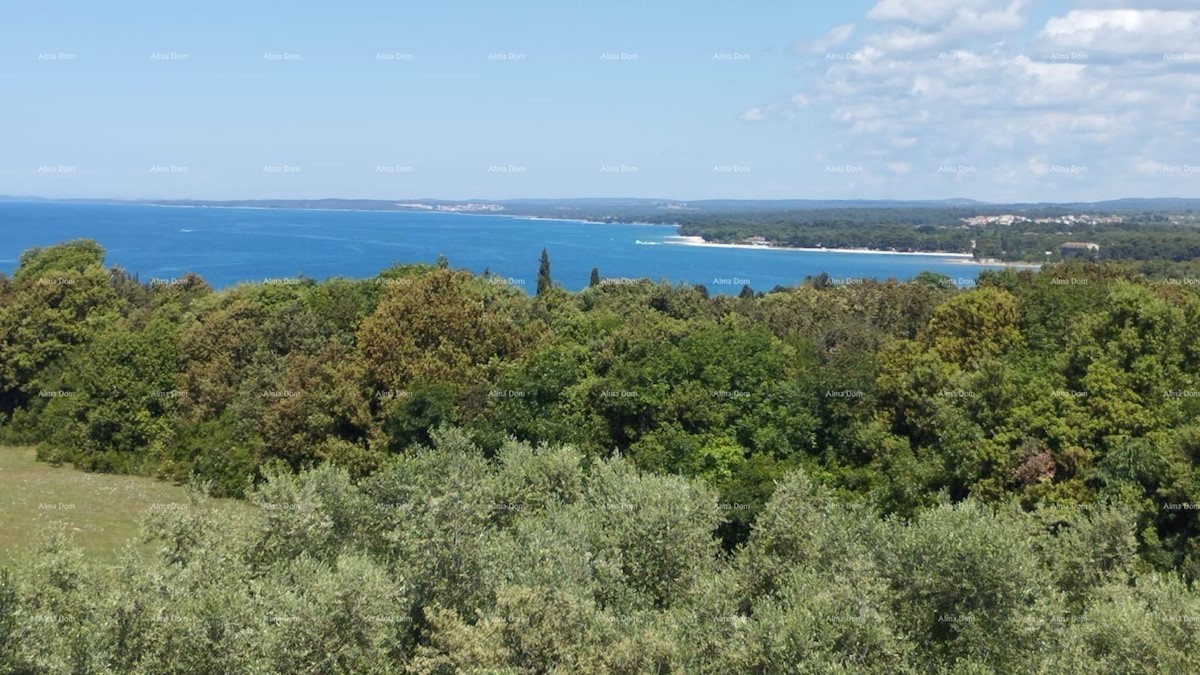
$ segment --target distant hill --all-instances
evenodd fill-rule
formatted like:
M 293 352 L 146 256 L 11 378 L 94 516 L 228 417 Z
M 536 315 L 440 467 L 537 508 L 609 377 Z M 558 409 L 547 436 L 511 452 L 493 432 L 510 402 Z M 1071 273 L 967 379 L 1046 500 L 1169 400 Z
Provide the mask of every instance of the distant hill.
M 1119 210 L 1193 210 L 1200 209 L 1200 199 L 1190 198 L 1160 198 L 1154 199 L 1132 198 L 1120 199 L 1091 203 L 1091 207 Z

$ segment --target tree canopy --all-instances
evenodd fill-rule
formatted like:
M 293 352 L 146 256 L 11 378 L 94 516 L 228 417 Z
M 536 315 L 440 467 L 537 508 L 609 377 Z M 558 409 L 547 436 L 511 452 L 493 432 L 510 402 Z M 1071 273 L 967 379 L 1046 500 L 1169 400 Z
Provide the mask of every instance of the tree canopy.
M 455 672 L 877 672 L 1188 672 L 1196 669 L 1194 582 L 1200 573 L 1200 298 L 1189 266 L 1069 262 L 1034 271 L 986 272 L 975 288 L 960 290 L 931 274 L 907 282 L 805 283 L 741 297 L 710 297 L 697 288 L 644 281 L 596 284 L 572 294 L 548 282 L 535 296 L 443 264 L 393 267 L 372 279 L 288 280 L 213 290 L 193 275 L 170 283 L 143 283 L 105 265 L 101 249 L 87 241 L 29 251 L 0 290 L 0 441 L 37 444 L 40 458 L 97 471 L 140 473 L 204 485 L 207 495 L 242 497 L 255 506 L 236 522 L 219 522 L 200 496 L 193 507 L 156 513 L 146 531 L 161 549 L 150 559 L 133 555 L 114 573 L 87 566 L 60 538 L 0 579 L 0 673 L 66 670 L 186 671 Z

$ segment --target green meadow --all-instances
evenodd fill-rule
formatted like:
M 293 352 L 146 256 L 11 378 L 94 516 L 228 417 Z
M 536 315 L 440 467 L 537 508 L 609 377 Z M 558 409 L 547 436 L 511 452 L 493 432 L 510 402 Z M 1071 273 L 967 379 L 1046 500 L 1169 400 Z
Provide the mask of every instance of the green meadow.
M 37 545 L 52 529 L 62 529 L 88 556 L 101 560 L 113 559 L 121 548 L 138 536 L 140 519 L 150 509 L 163 504 L 188 502 L 185 488 L 153 478 L 82 472 L 65 465 L 55 466 L 37 461 L 34 448 L 0 447 L 0 563 L 10 562 Z

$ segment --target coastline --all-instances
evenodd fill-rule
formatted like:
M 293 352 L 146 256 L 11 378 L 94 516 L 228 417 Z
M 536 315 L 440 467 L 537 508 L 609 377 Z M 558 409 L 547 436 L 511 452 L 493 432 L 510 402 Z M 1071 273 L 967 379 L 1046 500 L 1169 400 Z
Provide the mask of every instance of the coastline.
M 929 256 L 937 258 L 946 258 L 953 262 L 974 262 L 974 257 L 969 253 L 954 253 L 946 251 L 886 251 L 879 249 L 817 249 L 817 247 L 793 246 L 772 246 L 765 244 L 720 244 L 713 241 L 707 241 L 702 237 L 694 237 L 680 234 L 673 237 L 668 237 L 661 243 L 685 246 L 707 246 L 716 249 L 739 249 L 759 251 L 801 251 L 807 253 L 870 253 L 877 256 Z
M 679 224 L 651 223 L 636 221 L 620 221 L 616 222 L 583 218 L 576 218 L 524 215 L 511 213 L 493 212 L 485 212 L 422 210 L 396 210 L 390 212 L 413 213 L 421 213 L 470 216 L 486 216 L 533 221 L 560 222 L 605 226 L 610 225 L 642 226 L 647 227 L 670 227 L 678 230 Z
M 987 266 L 992 267 L 1001 267 L 1019 269 L 1041 270 L 1042 264 L 1036 263 L 1013 261 L 1003 261 L 995 259 L 986 258 L 979 260 L 948 260 L 947 262 L 958 264 L 970 264 Z
M 1007 267 L 1041 268 L 1039 264 L 1001 261 L 990 259 L 976 260 L 972 254 L 948 252 L 924 251 L 898 251 L 862 248 L 787 247 L 762 244 L 735 244 L 708 242 L 699 236 L 677 235 L 665 238 L 663 243 L 675 245 L 752 250 L 763 250 L 826 253 L 919 256 L 940 258 L 949 263 Z
M 313 207 L 294 207 L 194 204 L 168 204 L 153 202 L 120 202 L 104 201 L 90 203 L 118 206 L 146 206 L 163 208 L 214 209 L 228 209 L 303 212 L 341 212 L 364 213 L 449 215 L 508 218 L 509 219 L 601 225 L 615 224 L 654 227 L 669 227 L 678 228 L 678 225 L 629 221 L 613 222 L 583 218 L 535 216 L 489 211 L 468 211 L 426 210 L 410 208 L 364 209 Z M 74 203 L 67 201 L 61 201 L 58 203 Z
M 171 204 L 151 201 L 71 200 L 46 200 L 51 203 L 76 203 L 118 206 L 141 206 L 161 208 L 206 209 L 226 209 L 305 212 L 327 212 L 435 214 L 469 216 L 486 216 L 519 220 L 557 222 L 596 225 L 625 225 L 680 228 L 678 224 L 636 222 L 613 222 L 583 218 L 549 217 L 497 212 L 485 212 L 430 210 L 406 208 L 382 209 L 352 209 L 348 208 L 259 206 L 216 204 Z M 766 244 L 739 244 L 710 242 L 699 236 L 678 234 L 665 237 L 661 244 L 749 250 L 767 250 L 799 252 L 915 256 L 938 258 L 947 263 L 1037 270 L 1043 266 L 1039 263 L 1004 261 L 987 258 L 977 261 L 972 254 L 936 251 L 899 251 L 863 248 L 797 247 L 777 246 Z

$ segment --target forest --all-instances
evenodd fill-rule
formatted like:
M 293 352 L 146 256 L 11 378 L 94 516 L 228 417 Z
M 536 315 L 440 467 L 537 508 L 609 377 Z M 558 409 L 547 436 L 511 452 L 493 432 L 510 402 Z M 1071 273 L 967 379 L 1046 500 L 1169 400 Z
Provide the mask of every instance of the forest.
M 0 571 L 0 672 L 825 673 L 1151 673 L 1200 671 L 1200 522 L 1200 276 L 1193 265 L 1079 260 L 1027 270 L 985 271 L 970 290 L 928 272 L 913 280 L 834 284 L 820 275 L 788 288 L 711 297 L 700 287 L 594 277 L 591 287 L 573 294 L 554 285 L 550 257 L 542 255 L 536 295 L 448 264 L 394 266 L 371 279 L 279 279 L 214 291 L 197 275 L 145 283 L 107 264 L 101 246 L 83 239 L 25 252 L 11 278 L 0 276 L 0 443 L 37 445 L 39 459 L 92 471 L 150 475 L 190 485 L 192 504 L 158 508 L 144 524 L 149 555 L 132 546 L 111 566 L 85 561 L 64 532 L 47 536 L 22 564 Z M 251 505 L 234 515 L 211 506 L 221 496 Z
M 1118 261 L 1162 259 L 1187 262 L 1200 256 L 1200 228 L 1194 212 L 1128 212 L 1117 215 L 1106 211 L 1075 211 L 1062 207 L 1036 209 L 1003 209 L 999 212 L 1035 219 L 1056 219 L 1071 215 L 1095 217 L 1099 222 L 1074 223 L 1025 221 L 1007 225 L 966 225 L 962 219 L 984 213 L 990 215 L 998 213 L 996 209 L 955 208 L 851 209 L 787 212 L 684 214 L 667 220 L 680 223 L 680 234 L 698 236 L 713 242 L 738 243 L 757 235 L 773 245 L 791 247 L 863 248 L 905 251 L 933 251 L 975 254 L 980 257 L 1009 261 L 1061 262 L 1059 247 L 1064 243 L 1083 241 L 1099 244 L 1098 259 Z M 1122 217 L 1122 222 L 1102 222 L 1111 217 Z

